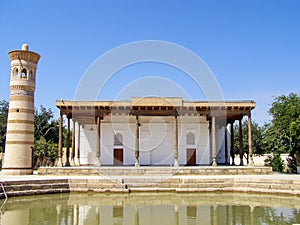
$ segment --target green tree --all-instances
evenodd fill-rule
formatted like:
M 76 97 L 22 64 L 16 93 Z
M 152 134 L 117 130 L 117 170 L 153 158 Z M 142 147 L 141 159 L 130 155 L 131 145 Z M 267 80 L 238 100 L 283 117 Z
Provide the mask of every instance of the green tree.
M 289 161 L 289 167 L 291 172 L 295 172 L 295 155 L 300 153 L 300 96 L 295 93 L 291 93 L 288 95 L 283 95 L 275 97 L 271 107 L 269 113 L 272 117 L 271 123 L 266 125 L 267 129 L 264 139 L 265 146 L 273 152 L 274 156 L 279 155 L 283 153 L 289 153 L 291 159 Z
M 280 156 L 280 154 L 275 154 L 272 161 L 272 165 L 273 171 L 278 172 L 283 172 L 284 168 L 284 163 Z
M 263 139 L 264 134 L 265 130 L 264 127 L 260 127 L 257 123 L 252 121 L 252 126 L 251 124 L 252 132 L 252 146 L 253 154 L 260 155 L 264 154 L 266 149 L 262 141 Z M 248 120 L 244 120 L 242 123 L 242 133 L 243 147 L 243 151 L 248 163 L 249 163 L 249 152 L 248 131 Z M 234 130 L 234 141 L 235 139 L 234 146 L 235 154 L 239 154 L 239 126 L 235 123 Z
M 292 93 L 287 96 L 282 95 L 275 98 L 271 108 L 270 107 L 269 113 L 272 117 L 271 125 L 271 129 L 275 132 L 280 141 L 281 146 L 281 150 L 287 153 L 291 152 L 296 153 L 296 152 L 300 153 L 300 145 L 299 141 L 300 135 L 300 96 L 295 93 Z
M 295 155 L 294 157 L 290 155 L 289 155 L 287 159 L 287 164 L 288 168 L 287 169 L 287 173 L 297 173 L 297 164 Z
M 266 131 L 263 140 L 263 144 L 267 150 L 265 151 L 268 153 L 280 154 L 285 153 L 287 152 L 286 145 L 285 146 L 286 137 L 285 133 L 282 133 L 278 127 L 274 126 L 273 125 L 269 123 L 270 124 L 265 124 L 265 127 Z
M 42 138 L 40 137 L 44 137 L 46 141 L 50 141 L 54 143 L 58 143 L 59 124 L 58 120 L 53 119 L 54 115 L 51 109 L 47 109 L 41 105 L 39 111 L 35 109 L 35 116 L 34 123 L 35 129 L 34 133 L 35 135 L 35 139 L 38 140 Z
M 59 120 L 55 120 L 53 113 L 51 109 L 47 109 L 41 105 L 39 112 L 37 109 L 35 112 L 35 130 L 34 132 L 35 136 L 34 159 L 34 163 L 35 167 L 44 166 L 49 166 L 53 165 L 58 156 L 57 155 L 59 128 Z
M 2 100 L 1 102 L 0 100 L 0 152 L 4 152 L 5 148 L 6 128 L 7 128 L 7 118 L 8 114 L 9 104 L 6 100 Z
M 281 159 L 280 154 L 276 153 L 274 155 L 270 155 L 266 158 L 264 162 L 265 162 L 265 166 L 269 166 L 273 168 L 271 169 L 276 172 L 283 172 L 284 168 L 285 168 L 284 163 L 285 162 Z
M 54 163 L 58 156 L 57 148 L 58 148 L 57 144 L 50 141 L 47 142 L 45 138 L 42 136 L 40 139 L 35 141 L 34 158 L 34 165 L 35 167 L 44 166 L 54 166 Z

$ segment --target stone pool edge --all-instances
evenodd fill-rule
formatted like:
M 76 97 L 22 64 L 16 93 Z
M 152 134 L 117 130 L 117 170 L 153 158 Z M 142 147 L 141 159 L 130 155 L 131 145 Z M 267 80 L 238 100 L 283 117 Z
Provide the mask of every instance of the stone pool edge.
M 146 192 L 175 192 L 179 193 L 194 192 L 247 192 L 258 193 L 279 194 L 300 196 L 300 175 L 295 175 L 272 174 L 274 175 L 240 175 L 200 176 L 182 176 L 178 175 L 172 176 L 120 176 L 116 177 L 112 176 L 90 176 L 86 177 L 78 176 L 42 176 L 38 175 L 22 176 L 1 176 L 0 180 L 8 197 L 17 196 L 43 194 L 79 192 L 115 193 Z M 0 198 L 4 198 L 4 192 L 0 189 Z

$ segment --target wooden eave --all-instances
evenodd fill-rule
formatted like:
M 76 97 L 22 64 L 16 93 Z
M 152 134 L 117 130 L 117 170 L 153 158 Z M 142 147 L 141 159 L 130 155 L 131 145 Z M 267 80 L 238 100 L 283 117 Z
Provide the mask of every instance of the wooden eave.
M 226 118 L 227 121 L 240 119 L 247 115 L 255 108 L 256 104 L 254 101 L 236 101 L 216 102 L 218 101 L 210 102 L 205 101 L 193 102 L 187 102 L 183 101 L 181 105 L 170 106 L 170 104 L 162 105 L 164 104 L 152 105 L 148 104 L 144 105 L 140 103 L 136 105 L 129 101 L 77 101 L 57 100 L 56 105 L 60 110 L 62 114 L 82 123 L 95 123 L 95 117 L 103 117 L 107 115 L 119 115 L 146 116 L 182 116 L 186 115 L 205 116 L 209 119 L 211 115 L 222 118 Z

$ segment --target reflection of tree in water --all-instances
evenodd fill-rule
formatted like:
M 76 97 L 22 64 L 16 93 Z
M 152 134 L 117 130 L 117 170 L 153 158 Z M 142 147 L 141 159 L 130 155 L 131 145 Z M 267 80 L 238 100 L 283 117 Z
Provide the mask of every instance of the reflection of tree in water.
M 243 224 L 241 225 L 251 224 L 250 221 L 251 214 L 249 206 L 241 205 L 236 205 L 232 206 L 229 206 L 229 211 L 231 211 L 233 215 L 229 218 L 232 218 L 233 222 L 232 224 Z M 220 225 L 222 221 L 222 218 L 219 222 Z
M 212 225 L 220 225 L 224 224 L 233 225 L 237 224 L 244 225 L 289 225 L 294 224 L 300 221 L 300 209 L 286 209 L 266 207 L 253 207 L 252 211 L 250 206 L 241 205 L 227 206 L 217 205 L 219 206 L 210 206 L 210 210 L 211 214 L 210 216 Z
M 255 213 L 256 217 L 257 215 L 256 224 L 263 224 L 282 225 L 287 225 L 294 224 L 300 221 L 300 211 L 296 209 L 284 209 L 267 207 L 261 208 L 263 207 L 258 207 Z M 284 212 L 289 215 L 284 216 Z
M 252 225 L 251 218 L 251 211 L 249 206 L 241 205 L 219 205 L 215 206 L 211 206 L 211 215 L 212 221 L 215 221 L 211 224 L 215 225 L 228 224 L 233 225 L 237 224 L 246 225 Z

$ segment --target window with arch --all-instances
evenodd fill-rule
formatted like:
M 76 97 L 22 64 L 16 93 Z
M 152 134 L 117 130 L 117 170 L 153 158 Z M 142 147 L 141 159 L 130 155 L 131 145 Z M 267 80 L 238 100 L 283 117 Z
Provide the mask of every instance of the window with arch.
M 190 132 L 188 132 L 186 136 L 186 144 L 189 145 L 195 145 L 195 137 L 194 133 Z
M 114 146 L 122 146 L 123 144 L 123 138 L 122 134 L 118 133 L 114 135 Z
M 27 77 L 27 73 L 26 69 L 23 69 L 21 72 L 21 78 L 26 79 Z
M 17 68 L 14 68 L 13 73 L 13 77 L 16 78 L 18 77 L 18 72 L 19 72 Z

